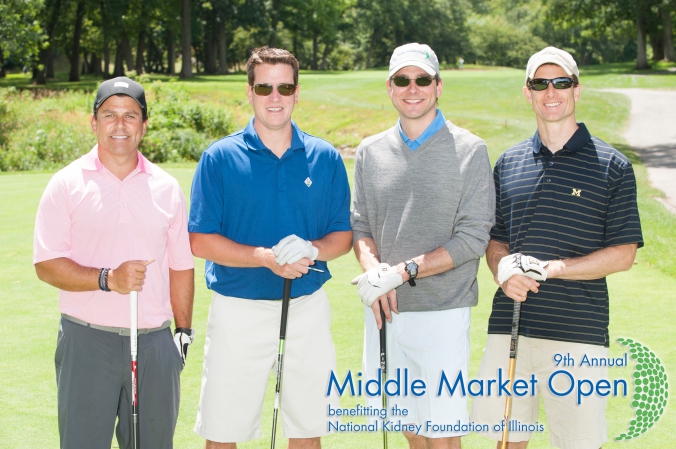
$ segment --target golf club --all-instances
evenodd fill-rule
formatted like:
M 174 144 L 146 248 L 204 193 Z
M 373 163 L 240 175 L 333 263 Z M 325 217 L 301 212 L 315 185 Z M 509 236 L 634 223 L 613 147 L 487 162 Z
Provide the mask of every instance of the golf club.
M 273 416 L 273 422 L 271 442 L 271 449 L 275 449 L 277 419 L 281 398 L 281 387 L 284 351 L 285 347 L 286 329 L 288 314 L 292 281 L 291 279 L 284 279 L 282 306 L 279 345 L 277 367 L 276 379 L 275 396 Z
M 382 304 L 380 308 L 381 321 L 382 323 L 380 331 L 380 361 L 381 377 L 382 393 L 381 391 L 382 399 L 382 405 L 383 409 L 387 410 L 387 396 L 384 387 L 387 377 L 386 343 L 386 318 Z M 387 433 L 383 427 L 383 445 L 384 449 L 388 449 L 387 437 Z
M 517 343 L 519 326 L 521 309 L 521 302 L 515 301 L 514 302 L 511 337 L 510 344 L 510 357 L 508 373 L 510 395 L 507 396 L 506 401 L 504 417 L 505 421 L 505 426 L 503 432 L 501 449 L 506 449 L 507 445 L 507 439 L 509 431 L 509 422 L 511 407 L 514 377 L 515 375 L 515 367 L 517 347 Z
M 140 441 L 139 437 L 138 420 L 138 379 L 137 364 L 138 342 L 138 291 L 130 291 L 130 340 L 131 362 L 132 399 L 132 445 L 133 449 L 139 449 L 139 445 Z

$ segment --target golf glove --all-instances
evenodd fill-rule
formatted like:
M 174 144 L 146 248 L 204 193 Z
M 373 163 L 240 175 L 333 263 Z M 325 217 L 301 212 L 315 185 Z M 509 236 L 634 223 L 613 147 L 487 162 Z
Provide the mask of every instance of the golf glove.
M 545 281 L 547 278 L 547 272 L 545 268 L 548 264 L 548 261 L 541 261 L 534 257 L 524 255 L 520 253 L 516 253 L 511 255 L 503 257 L 500 261 L 498 267 L 498 282 L 501 285 L 511 277 L 516 274 L 525 276 L 538 281 Z
M 303 239 L 295 235 L 289 235 L 283 239 L 276 245 L 272 249 L 275 256 L 275 260 L 278 265 L 293 264 L 304 258 L 308 258 L 314 261 L 318 256 L 319 250 L 313 246 L 311 242 Z
M 194 341 L 194 330 L 186 328 L 176 328 L 174 338 L 174 343 L 175 343 L 183 362 L 184 367 L 187 356 L 188 348 L 190 344 Z
M 403 284 L 403 279 L 402 275 L 398 273 L 397 269 L 385 263 L 381 263 L 377 267 L 366 272 L 358 276 L 351 281 L 351 285 L 357 285 L 359 295 L 362 302 L 366 305 L 370 307 L 376 299 Z

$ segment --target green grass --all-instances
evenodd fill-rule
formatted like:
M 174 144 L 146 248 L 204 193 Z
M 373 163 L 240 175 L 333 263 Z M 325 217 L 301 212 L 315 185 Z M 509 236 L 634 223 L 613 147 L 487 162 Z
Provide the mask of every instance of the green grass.
M 58 448 L 58 438 L 53 357 L 58 327 L 57 291 L 36 279 L 32 265 L 32 231 L 37 204 L 51 174 L 26 172 L 0 175 L 0 286 L 0 303 L 5 321 L 0 369 L 0 393 L 4 401 L 0 411 L 0 448 Z M 672 251 L 676 240 L 676 219 L 651 197 L 659 194 L 648 187 L 646 171 L 619 135 L 627 124 L 629 102 L 624 96 L 585 89 L 578 110 L 578 119 L 585 122 L 593 133 L 621 149 L 635 162 L 639 187 L 639 204 L 646 242 L 632 271 L 610 276 L 611 306 L 611 338 L 632 337 L 652 349 L 665 364 L 668 374 L 676 372 L 676 350 L 671 323 L 676 277 Z M 384 88 L 385 71 L 339 73 L 303 73 L 301 77 L 301 99 L 293 118 L 304 129 L 340 145 L 355 146 L 362 138 L 392 126 L 397 118 Z M 520 91 L 524 72 L 506 68 L 487 71 L 444 71 L 444 93 L 439 104 L 446 117 L 482 136 L 487 141 L 492 162 L 509 146 L 531 135 L 536 128 L 532 111 Z M 334 278 L 326 284 L 332 308 L 332 326 L 340 373 L 361 368 L 362 322 L 363 309 L 349 280 L 360 271 L 352 253 L 329 264 Z M 182 399 L 175 448 L 202 448 L 203 442 L 192 432 L 199 398 L 205 328 L 211 296 L 202 278 L 203 262 L 198 260 L 194 324 L 198 333 L 182 377 Z M 239 127 L 252 115 L 244 94 L 245 76 L 235 75 L 224 78 L 205 76 L 185 84 L 195 97 L 231 108 Z M 472 313 L 470 378 L 476 375 L 486 337 L 485 332 L 494 285 L 482 261 L 479 277 L 480 301 Z M 661 448 L 675 445 L 676 416 L 669 406 L 655 428 L 637 439 L 623 444 L 625 448 Z M 610 398 L 608 407 L 609 437 L 623 433 L 633 416 L 629 398 Z M 323 439 L 325 448 L 378 448 L 381 443 L 380 435 L 343 433 Z M 587 87 L 622 87 L 630 75 L 594 73 L 580 76 Z M 272 377 L 263 414 L 263 438 L 239 447 L 262 448 L 269 447 L 273 381 Z M 178 179 L 187 195 L 194 170 L 194 163 L 165 165 L 166 169 Z M 662 80 L 676 80 L 668 75 L 642 76 L 646 87 L 675 88 Z M 462 440 L 465 448 L 494 447 L 483 437 L 472 435 Z M 547 432 L 535 436 L 530 448 L 549 448 Z M 390 448 L 406 447 L 402 435 L 391 435 Z M 632 369 L 610 369 L 613 376 L 630 379 Z M 345 396 L 342 407 L 354 406 L 358 399 Z M 619 357 L 624 348 L 613 342 L 611 352 Z M 346 160 L 348 174 L 352 174 L 352 160 Z M 79 116 L 86 120 L 88 106 Z M 82 82 L 94 88 L 95 80 Z M 539 422 L 547 422 L 542 412 Z

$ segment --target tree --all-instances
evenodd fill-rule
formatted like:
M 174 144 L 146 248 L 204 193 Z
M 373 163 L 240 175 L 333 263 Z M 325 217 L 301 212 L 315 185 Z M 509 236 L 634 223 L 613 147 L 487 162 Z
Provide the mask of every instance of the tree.
M 43 31 L 37 18 L 42 5 L 42 0 L 3 0 L 0 4 L 0 77 L 5 77 L 4 64 L 8 57 L 20 63 L 31 64 L 38 54 L 44 39 Z
M 192 78 L 191 43 L 191 4 L 190 0 L 182 0 L 182 67 L 180 77 L 185 79 Z

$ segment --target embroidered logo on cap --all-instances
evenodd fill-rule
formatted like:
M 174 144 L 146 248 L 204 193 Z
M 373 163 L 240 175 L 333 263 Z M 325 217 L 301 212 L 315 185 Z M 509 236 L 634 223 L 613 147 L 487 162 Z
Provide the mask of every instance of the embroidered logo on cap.
M 119 81 L 114 83 L 114 87 L 120 87 L 129 88 L 129 84 L 125 82 L 121 82 Z

